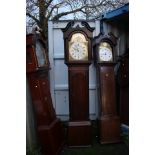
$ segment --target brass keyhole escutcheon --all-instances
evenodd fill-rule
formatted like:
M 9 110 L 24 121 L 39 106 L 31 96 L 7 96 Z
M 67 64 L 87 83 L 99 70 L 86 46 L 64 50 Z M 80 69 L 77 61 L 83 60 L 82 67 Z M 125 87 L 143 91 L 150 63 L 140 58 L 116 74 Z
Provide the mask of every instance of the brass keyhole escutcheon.
M 107 73 L 106 72 L 105 77 L 109 77 L 109 74 Z
M 126 76 L 128 75 L 124 74 L 124 78 L 128 77 Z

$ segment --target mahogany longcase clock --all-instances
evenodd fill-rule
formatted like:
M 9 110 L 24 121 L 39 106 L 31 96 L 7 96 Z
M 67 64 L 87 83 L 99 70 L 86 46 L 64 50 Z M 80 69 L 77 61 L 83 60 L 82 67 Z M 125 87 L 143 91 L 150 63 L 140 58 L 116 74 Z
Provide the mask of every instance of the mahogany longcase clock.
M 68 142 L 69 146 L 90 146 L 91 144 L 91 123 L 89 119 L 89 65 L 91 64 L 92 52 L 92 47 L 91 42 L 93 35 L 92 33 L 94 29 L 89 26 L 86 22 L 82 21 L 81 23 L 80 21 L 81 28 L 78 24 L 75 28 L 74 26 L 74 22 L 69 22 L 66 27 L 67 28 L 62 29 L 64 35 L 65 55 L 65 63 L 68 67 L 68 71 L 69 91 L 69 104 L 70 118 L 68 126 Z
M 116 100 L 115 79 L 114 68 L 116 63 L 115 62 L 115 53 L 116 37 L 111 33 L 104 35 L 101 33 L 96 37 L 94 38 L 93 45 L 95 63 L 97 67 L 98 88 L 99 92 L 100 114 L 99 122 L 100 126 L 100 142 L 101 144 L 108 143 L 112 143 L 120 141 L 120 120 L 118 116 L 117 115 Z
M 55 111 L 53 107 L 48 78 L 48 72 L 50 68 L 49 65 L 48 54 L 47 56 L 46 46 L 45 42 L 41 35 L 42 34 L 30 34 L 26 36 L 26 68 L 27 76 L 29 84 L 32 100 L 33 105 L 36 119 L 38 137 L 41 147 L 42 151 L 44 155 L 58 155 L 60 152 L 64 143 L 64 139 L 63 130 L 61 126 L 60 121 L 56 116 Z

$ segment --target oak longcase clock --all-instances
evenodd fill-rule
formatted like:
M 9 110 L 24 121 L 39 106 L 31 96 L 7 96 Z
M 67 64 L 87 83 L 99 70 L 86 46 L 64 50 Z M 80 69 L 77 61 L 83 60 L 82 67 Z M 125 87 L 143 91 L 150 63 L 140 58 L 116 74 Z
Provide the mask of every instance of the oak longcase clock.
M 63 130 L 61 126 L 60 121 L 56 116 L 55 111 L 53 107 L 48 78 L 48 72 L 50 68 L 49 65 L 48 57 L 46 49 L 46 45 L 44 40 L 41 35 L 42 34 L 30 34 L 26 36 L 26 67 L 27 77 L 29 85 L 32 98 L 32 101 L 34 109 L 37 127 L 38 138 L 41 146 L 41 150 L 44 155 L 58 155 L 61 150 L 64 143 L 64 141 Z
M 68 67 L 68 72 L 69 94 L 69 104 L 70 118 L 68 126 L 68 142 L 69 146 L 90 146 L 91 144 L 91 123 L 89 119 L 89 65 L 91 64 L 92 54 L 92 46 L 91 42 L 93 34 L 92 33 L 94 29 L 89 26 L 87 22 L 82 21 L 76 26 L 74 26 L 74 22 L 69 22 L 66 27 L 67 28 L 62 29 L 64 35 L 65 57 L 65 63 Z
M 101 144 L 118 142 L 121 140 L 120 137 L 120 120 L 118 116 L 117 115 L 116 100 L 115 79 L 114 68 L 116 63 L 115 62 L 115 48 L 117 41 L 115 36 L 111 33 L 105 35 L 101 33 L 96 37 L 94 38 L 93 43 L 93 48 L 95 63 L 97 67 L 97 79 L 99 88 L 98 89 L 100 108 L 99 125 L 100 123 L 100 142 Z

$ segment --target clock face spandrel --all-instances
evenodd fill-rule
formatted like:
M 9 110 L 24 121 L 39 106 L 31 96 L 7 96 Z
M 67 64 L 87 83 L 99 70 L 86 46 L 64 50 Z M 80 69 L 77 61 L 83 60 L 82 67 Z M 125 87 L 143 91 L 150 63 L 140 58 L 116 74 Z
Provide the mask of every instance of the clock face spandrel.
M 36 53 L 38 64 L 39 67 L 47 65 L 46 64 L 46 60 L 45 53 L 45 49 L 42 43 L 38 40 L 36 42 Z
M 69 43 L 69 60 L 88 60 L 88 42 L 85 37 L 82 33 L 76 33 L 74 34 L 73 34 L 70 42 Z
M 99 47 L 99 61 L 113 61 L 113 56 L 112 49 L 109 43 L 105 42 L 102 42 Z

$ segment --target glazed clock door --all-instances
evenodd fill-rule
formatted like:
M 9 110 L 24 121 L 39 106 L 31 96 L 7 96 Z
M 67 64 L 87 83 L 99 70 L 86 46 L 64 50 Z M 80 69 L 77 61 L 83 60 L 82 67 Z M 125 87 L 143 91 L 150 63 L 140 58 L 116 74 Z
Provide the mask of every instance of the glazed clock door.
M 70 80 L 69 80 L 71 95 L 70 94 L 70 99 L 72 102 L 70 104 L 70 109 L 71 113 L 70 114 L 70 120 L 74 120 L 79 121 L 84 120 L 88 120 L 89 114 L 89 108 L 88 106 L 89 102 L 88 93 L 89 95 L 89 90 L 87 88 L 89 71 L 88 68 L 78 67 L 78 69 L 74 67 L 70 67 L 69 72 L 69 76 Z

